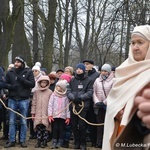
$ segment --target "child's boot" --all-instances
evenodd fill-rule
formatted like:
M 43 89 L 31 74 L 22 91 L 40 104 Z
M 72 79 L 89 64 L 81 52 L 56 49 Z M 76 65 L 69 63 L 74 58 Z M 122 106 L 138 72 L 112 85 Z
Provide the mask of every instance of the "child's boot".
M 52 149 L 53 149 L 57 148 L 57 139 L 53 139 L 52 145 Z
M 37 144 L 36 142 L 35 148 L 37 148 L 41 147 L 41 140 L 37 140 Z
M 47 140 L 43 140 L 43 142 L 41 144 L 41 148 L 43 148 L 47 147 Z
M 61 139 L 59 139 L 57 144 L 57 148 L 59 148 L 63 146 L 63 140 Z

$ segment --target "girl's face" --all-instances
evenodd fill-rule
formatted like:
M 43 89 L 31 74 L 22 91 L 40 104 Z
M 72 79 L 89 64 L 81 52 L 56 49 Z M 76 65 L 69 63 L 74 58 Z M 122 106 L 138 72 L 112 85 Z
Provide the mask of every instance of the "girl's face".
M 101 70 L 101 75 L 108 76 L 109 74 L 110 73 L 104 70 Z
M 72 75 L 69 69 L 65 69 L 64 73 L 68 74 L 72 76 Z
M 33 70 L 33 73 L 34 77 L 38 76 L 40 73 L 41 72 L 37 70 Z
M 64 92 L 61 88 L 60 86 L 56 86 L 56 90 L 59 92 Z
M 48 85 L 48 81 L 47 80 L 43 80 L 40 82 L 40 86 L 43 88 L 47 86 Z
M 131 39 L 131 48 L 133 55 L 134 60 L 139 61 L 141 61 L 145 59 L 149 46 L 150 42 L 138 35 L 133 35 Z

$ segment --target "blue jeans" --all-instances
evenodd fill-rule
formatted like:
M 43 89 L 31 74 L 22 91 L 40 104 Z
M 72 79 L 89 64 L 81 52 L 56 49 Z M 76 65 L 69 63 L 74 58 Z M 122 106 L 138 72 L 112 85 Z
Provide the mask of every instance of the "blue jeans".
M 28 113 L 29 103 L 29 99 L 22 100 L 18 100 L 10 99 L 8 101 L 8 107 L 18 112 L 19 109 L 19 113 L 26 117 L 27 117 Z M 11 142 L 15 142 L 16 138 L 16 122 L 17 114 L 11 111 L 9 111 L 9 141 Z M 27 130 L 27 120 L 23 118 L 20 116 L 19 115 L 20 119 L 20 142 L 25 142 L 26 138 Z

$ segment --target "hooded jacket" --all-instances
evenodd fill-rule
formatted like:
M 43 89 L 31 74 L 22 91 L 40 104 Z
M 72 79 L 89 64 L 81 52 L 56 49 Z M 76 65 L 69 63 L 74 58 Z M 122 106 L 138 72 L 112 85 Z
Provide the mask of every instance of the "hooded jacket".
M 50 97 L 52 93 L 53 92 L 49 89 L 50 81 L 48 76 L 41 76 L 39 80 L 38 81 L 37 86 L 38 84 L 37 90 L 34 92 L 33 97 L 31 109 L 31 114 L 35 114 L 34 124 L 34 128 L 36 131 L 36 127 L 38 124 L 42 124 L 46 126 L 46 129 L 50 131 L 51 129 L 51 127 L 48 120 L 48 104 Z M 48 81 L 48 83 L 46 87 L 42 88 L 40 85 L 40 83 L 43 79 L 44 80 Z

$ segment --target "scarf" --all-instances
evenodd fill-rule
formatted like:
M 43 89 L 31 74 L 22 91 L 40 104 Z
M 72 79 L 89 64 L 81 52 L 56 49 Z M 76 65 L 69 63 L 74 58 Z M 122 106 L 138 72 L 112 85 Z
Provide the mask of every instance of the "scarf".
M 61 92 L 57 91 L 56 87 L 54 91 L 55 95 L 57 95 L 59 97 L 65 97 L 66 95 L 67 90 L 63 92 Z
M 145 60 L 141 61 L 138 62 L 134 60 L 133 55 L 131 50 L 131 46 L 129 49 L 129 55 L 128 59 L 124 62 L 117 68 L 116 69 L 115 77 L 113 80 L 113 86 L 107 98 L 107 110 L 105 118 L 104 132 L 103 143 L 103 150 L 111 150 L 111 139 L 115 129 L 115 123 L 114 119 L 117 114 L 120 110 L 124 108 L 124 113 L 120 125 L 122 125 L 126 126 L 129 120 L 129 117 L 132 109 L 134 105 L 134 99 L 137 94 L 150 82 L 150 45 L 149 43 L 149 47 L 146 55 Z M 141 33 L 149 42 L 150 44 L 150 26 L 149 25 L 145 25 L 143 26 L 139 26 L 135 27 L 132 34 Z

